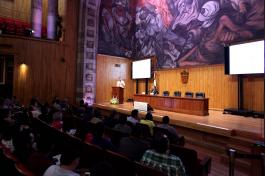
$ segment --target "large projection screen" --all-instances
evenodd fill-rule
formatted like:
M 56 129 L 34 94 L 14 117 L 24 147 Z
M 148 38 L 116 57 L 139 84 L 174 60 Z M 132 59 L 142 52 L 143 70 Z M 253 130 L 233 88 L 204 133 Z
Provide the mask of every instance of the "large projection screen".
M 262 40 L 263 41 L 258 41 L 241 44 L 233 45 L 232 44 L 229 48 L 229 73 L 232 74 L 257 74 L 264 73 L 264 41 Z

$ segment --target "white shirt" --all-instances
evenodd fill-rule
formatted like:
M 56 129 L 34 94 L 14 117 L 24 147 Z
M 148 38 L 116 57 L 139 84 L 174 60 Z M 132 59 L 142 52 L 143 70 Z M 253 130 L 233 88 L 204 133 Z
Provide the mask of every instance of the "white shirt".
M 117 80 L 116 86 L 118 87 L 125 88 L 125 82 L 123 80 L 119 80 L 118 82 Z
M 53 165 L 49 167 L 45 172 L 43 176 L 80 176 L 80 175 L 72 171 L 64 169 L 57 165 Z

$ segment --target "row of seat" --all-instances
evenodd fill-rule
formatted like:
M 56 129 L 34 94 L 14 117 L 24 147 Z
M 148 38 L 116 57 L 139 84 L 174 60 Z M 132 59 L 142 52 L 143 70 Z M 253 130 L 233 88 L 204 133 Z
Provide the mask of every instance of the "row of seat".
M 17 35 L 24 36 L 30 36 L 32 31 L 31 30 L 32 27 L 31 27 L 30 23 L 14 19 L 0 17 L 0 29 L 4 35 L 5 34 Z M 47 34 L 47 30 L 45 26 L 43 26 L 42 29 L 42 38 L 46 38 Z
M 196 92 L 195 94 L 195 98 L 205 98 L 205 93 L 203 92 Z M 193 98 L 194 97 L 194 93 L 189 91 L 188 91 L 186 92 L 185 93 L 185 97 Z M 181 93 L 182 95 L 181 91 L 174 91 L 173 95 L 177 97 L 181 97 Z M 168 91 L 163 91 L 163 96 L 169 96 L 170 94 L 170 92 Z
M 103 161 L 107 162 L 112 164 L 113 168 L 116 172 L 115 175 L 125 175 L 132 176 L 136 175 L 141 176 L 149 176 L 153 175 L 158 176 L 163 176 L 164 174 L 159 171 L 153 169 L 142 165 L 138 162 L 131 161 L 126 157 L 113 151 L 105 150 L 99 147 L 92 144 L 85 143 L 78 138 L 69 135 L 65 133 L 52 128 L 45 123 L 38 119 L 33 119 L 33 123 L 35 128 L 37 128 L 40 133 L 48 137 L 59 146 L 63 148 L 67 145 L 74 146 L 80 149 L 81 154 L 80 163 L 80 168 L 92 168 L 99 163 Z M 186 168 L 186 172 L 190 175 L 206 175 L 209 173 L 211 165 L 211 158 L 205 158 L 202 160 L 198 159 L 197 152 L 194 150 L 175 145 L 171 145 L 170 148 L 173 154 L 179 156 L 183 163 Z

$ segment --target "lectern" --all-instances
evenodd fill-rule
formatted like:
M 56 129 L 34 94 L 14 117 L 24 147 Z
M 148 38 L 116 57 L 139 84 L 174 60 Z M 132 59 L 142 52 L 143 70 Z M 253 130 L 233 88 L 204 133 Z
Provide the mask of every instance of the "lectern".
M 122 104 L 124 100 L 124 88 L 118 87 L 112 87 L 112 97 L 118 98 L 119 102 L 119 104 Z

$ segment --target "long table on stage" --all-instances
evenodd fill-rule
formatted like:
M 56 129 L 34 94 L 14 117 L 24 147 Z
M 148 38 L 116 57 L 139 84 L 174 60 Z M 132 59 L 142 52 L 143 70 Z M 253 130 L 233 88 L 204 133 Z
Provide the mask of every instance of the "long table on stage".
M 153 108 L 162 110 L 171 111 L 188 114 L 204 116 L 209 115 L 208 110 L 208 103 L 209 99 L 207 98 L 198 98 L 178 97 L 167 96 L 147 95 L 143 95 L 135 94 L 134 96 L 134 100 L 136 101 L 145 102 L 151 105 Z

